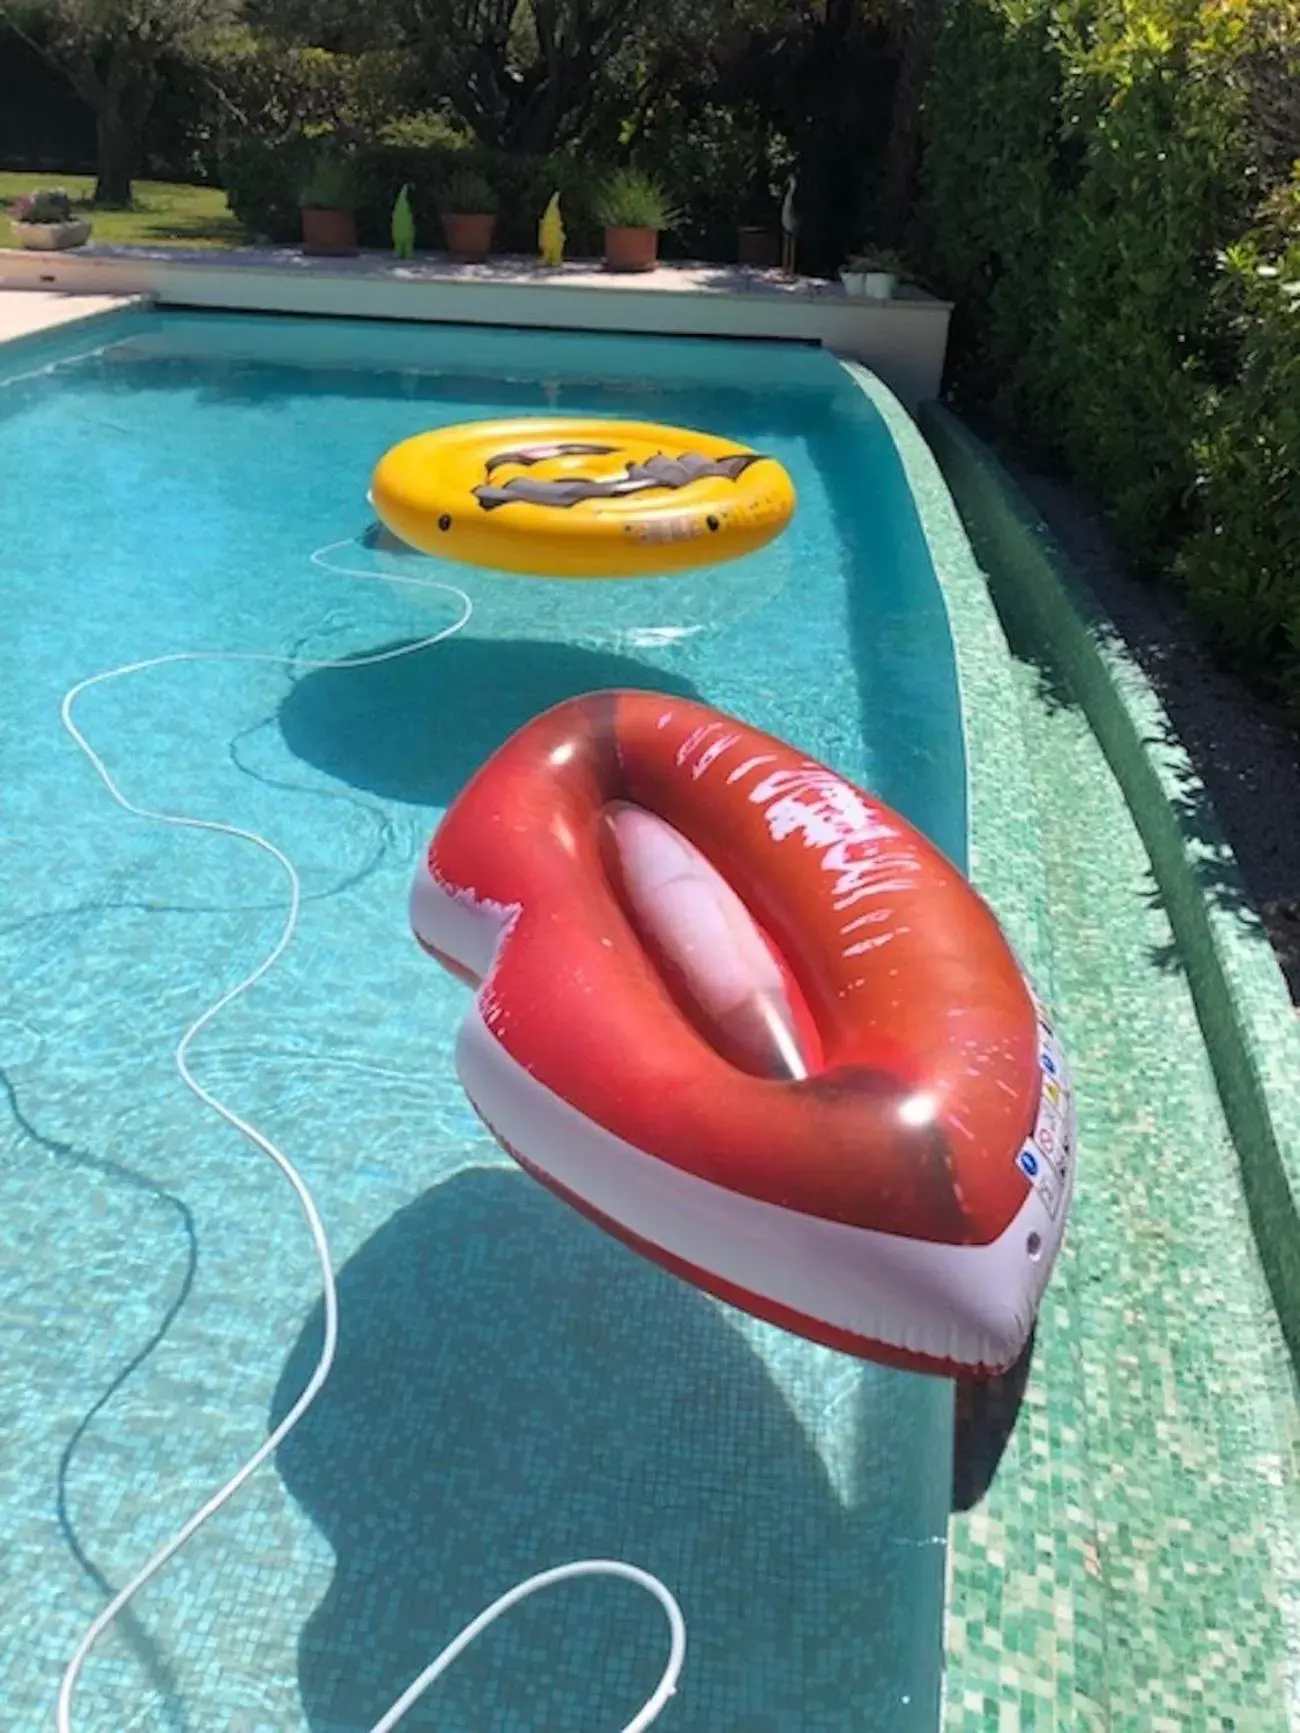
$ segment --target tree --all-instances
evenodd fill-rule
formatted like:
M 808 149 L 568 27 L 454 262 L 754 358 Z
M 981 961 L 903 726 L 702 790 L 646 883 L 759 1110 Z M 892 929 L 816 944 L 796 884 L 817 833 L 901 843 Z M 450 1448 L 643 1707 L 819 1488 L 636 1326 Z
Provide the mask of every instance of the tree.
M 0 18 L 64 76 L 95 114 L 97 138 L 96 203 L 129 205 L 144 133 L 165 61 L 198 53 L 238 16 L 242 0 L 0 0 Z
M 372 0 L 362 8 L 347 0 L 249 0 L 248 17 L 254 27 L 285 40 L 354 54 L 380 48 L 409 50 L 419 63 L 424 87 L 444 98 L 466 129 L 488 148 L 533 155 L 576 146 L 603 148 L 623 143 L 624 123 L 641 113 L 668 84 L 706 62 L 713 42 L 735 17 L 789 4 L 789 0 L 614 0 Z

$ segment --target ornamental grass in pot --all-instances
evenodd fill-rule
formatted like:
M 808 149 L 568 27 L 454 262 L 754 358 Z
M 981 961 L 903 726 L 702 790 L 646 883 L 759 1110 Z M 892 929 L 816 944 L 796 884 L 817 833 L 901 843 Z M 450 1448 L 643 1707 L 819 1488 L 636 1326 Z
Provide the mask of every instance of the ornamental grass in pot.
M 345 156 L 328 154 L 318 158 L 310 177 L 300 194 L 303 252 L 315 256 L 344 256 L 357 254 L 358 248 L 355 210 L 357 203 L 356 181 L 352 166 Z
M 454 259 L 463 262 L 478 262 L 486 259 L 491 250 L 498 210 L 497 193 L 483 175 L 469 168 L 452 175 L 442 187 L 439 199 L 439 212 L 449 252 Z
M 610 271 L 641 272 L 652 270 L 656 266 L 659 233 L 676 225 L 677 216 L 661 184 L 654 178 L 634 168 L 624 168 L 614 172 L 607 180 L 595 202 L 595 213 L 604 230 L 604 263 Z

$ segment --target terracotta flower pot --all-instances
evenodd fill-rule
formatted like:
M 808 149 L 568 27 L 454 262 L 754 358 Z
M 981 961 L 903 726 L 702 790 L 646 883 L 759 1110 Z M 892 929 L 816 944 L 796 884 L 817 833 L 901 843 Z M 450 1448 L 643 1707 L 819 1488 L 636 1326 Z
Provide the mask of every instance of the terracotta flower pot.
M 351 212 L 304 206 L 302 214 L 303 253 L 319 256 L 343 256 L 356 254 L 358 250 L 355 213 Z
M 658 231 L 651 228 L 608 227 L 604 229 L 605 268 L 611 271 L 632 272 L 646 272 L 654 269 L 657 262 Z
M 737 262 L 741 265 L 763 268 L 775 268 L 780 262 L 780 236 L 775 230 L 756 225 L 742 225 L 737 230 Z
M 486 259 L 491 250 L 496 220 L 495 214 L 483 213 L 459 213 L 443 212 L 441 218 L 449 252 L 454 259 L 464 262 L 478 262 Z

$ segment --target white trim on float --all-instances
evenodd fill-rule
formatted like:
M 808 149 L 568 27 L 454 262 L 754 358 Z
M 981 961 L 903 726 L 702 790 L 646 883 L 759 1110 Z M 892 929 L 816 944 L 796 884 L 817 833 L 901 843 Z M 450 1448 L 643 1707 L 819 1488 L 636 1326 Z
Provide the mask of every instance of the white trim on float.
M 837 1329 L 920 1356 L 977 1367 L 1004 1367 L 1014 1360 L 1028 1337 L 1068 1214 L 1068 1196 L 1053 1220 L 1034 1189 L 1004 1234 L 986 1246 L 954 1246 L 916 1240 L 801 1214 L 720 1187 L 647 1154 L 587 1118 L 520 1065 L 487 1028 L 476 1002 L 460 1028 L 456 1056 L 459 1077 L 473 1104 L 497 1137 L 548 1177 L 639 1238 L 741 1290 Z

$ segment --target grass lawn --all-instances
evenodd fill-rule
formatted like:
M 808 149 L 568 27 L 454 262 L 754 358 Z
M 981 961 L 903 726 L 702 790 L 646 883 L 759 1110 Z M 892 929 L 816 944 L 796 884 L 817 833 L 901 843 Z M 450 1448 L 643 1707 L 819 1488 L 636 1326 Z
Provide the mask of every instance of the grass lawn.
M 97 210 L 90 204 L 94 177 L 50 173 L 34 174 L 0 171 L 0 204 L 7 205 L 22 193 L 61 186 L 72 198 L 79 213 L 92 218 L 91 244 L 153 244 L 171 242 L 192 246 L 234 246 L 246 240 L 245 232 L 229 210 L 222 189 L 165 182 L 137 181 L 134 186 L 135 206 L 130 210 Z M 0 215 L 0 246 L 13 245 L 7 221 Z

